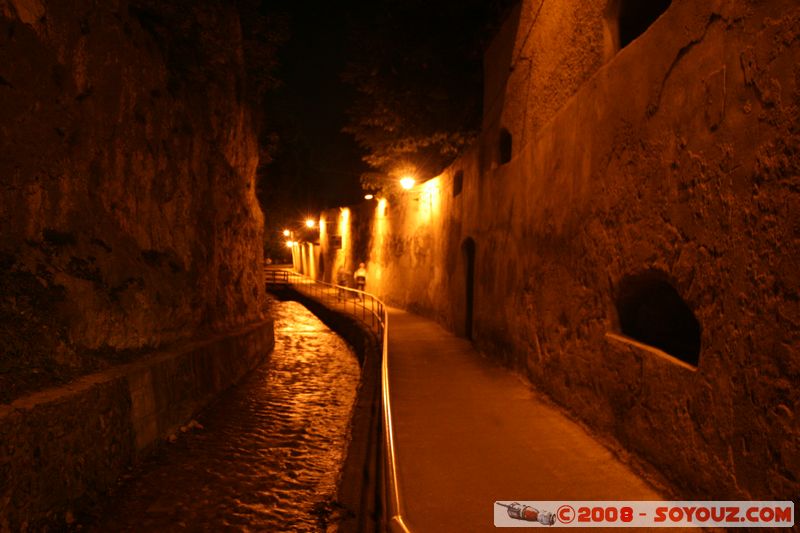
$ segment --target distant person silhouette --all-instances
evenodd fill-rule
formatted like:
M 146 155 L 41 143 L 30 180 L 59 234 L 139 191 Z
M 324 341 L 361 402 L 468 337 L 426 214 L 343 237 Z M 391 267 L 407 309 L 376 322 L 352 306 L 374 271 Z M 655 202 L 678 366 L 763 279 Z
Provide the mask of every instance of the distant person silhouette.
M 365 287 L 366 279 L 367 275 L 367 271 L 365 267 L 365 263 L 361 262 L 357 271 L 353 274 L 356 282 L 356 288 L 361 291 L 363 291 Z

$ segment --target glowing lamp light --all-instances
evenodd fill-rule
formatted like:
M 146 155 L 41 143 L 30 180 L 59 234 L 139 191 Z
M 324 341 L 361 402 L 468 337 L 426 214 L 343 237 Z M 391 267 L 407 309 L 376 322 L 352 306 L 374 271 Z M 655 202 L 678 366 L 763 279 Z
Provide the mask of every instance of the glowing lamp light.
M 305 221 L 305 225 L 309 228 L 314 228 L 316 224 L 316 222 L 312 219 L 308 219 Z
M 407 176 L 400 179 L 400 184 L 403 189 L 408 190 L 409 190 L 414 187 L 415 183 L 415 179 L 409 176 Z
M 283 230 L 283 235 L 287 237 L 290 236 L 290 230 L 286 229 Z
M 293 241 L 286 241 L 286 246 L 290 248 L 293 247 L 294 243 Z
M 366 194 L 364 197 L 364 199 L 369 200 L 371 200 L 375 197 L 371 194 Z

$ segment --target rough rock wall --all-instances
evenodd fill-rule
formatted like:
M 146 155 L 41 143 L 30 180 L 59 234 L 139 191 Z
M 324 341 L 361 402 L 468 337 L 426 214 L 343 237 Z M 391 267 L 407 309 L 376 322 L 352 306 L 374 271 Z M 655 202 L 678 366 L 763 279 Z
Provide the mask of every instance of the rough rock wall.
M 800 8 L 795 1 L 720 1 L 705 3 L 677 0 L 650 29 L 593 74 L 506 164 L 488 167 L 477 147 L 432 182 L 441 192 L 434 218 L 426 218 L 423 185 L 392 206 L 384 220 L 376 213 L 369 270 L 381 272 L 370 288 L 391 302 L 437 317 L 456 331 L 465 331 L 468 239 L 475 240 L 473 339 L 483 351 L 528 374 L 531 380 L 586 423 L 658 467 L 687 498 L 788 498 L 800 492 L 800 332 L 799 224 L 800 202 Z M 623 337 L 617 307 L 625 277 L 655 272 L 678 292 L 701 326 L 701 351 L 696 369 Z M 457 171 L 463 171 L 463 192 L 453 196 L 453 180 Z
M 497 136 L 501 127 L 509 131 L 513 139 L 512 152 L 514 156 L 530 141 L 538 130 L 553 118 L 565 103 L 602 64 L 613 56 L 607 13 L 613 11 L 609 6 L 619 1 L 599 0 L 585 0 L 581 2 L 555 2 L 544 0 L 524 0 L 511 15 L 485 57 L 486 90 L 500 93 L 485 102 L 482 145 L 484 169 L 497 167 Z M 513 37 L 513 43 L 508 43 L 509 36 Z M 505 27 L 516 22 L 517 26 Z
M 260 319 L 262 216 L 253 191 L 258 150 L 244 93 L 241 41 L 238 13 L 228 4 L 211 0 L 190 5 L 179 2 L 50 2 L 39 0 L 0 0 L 0 337 L 0 376 L 14 378 L 0 382 L 0 401 L 131 356 L 144 349 L 214 330 L 222 330 Z

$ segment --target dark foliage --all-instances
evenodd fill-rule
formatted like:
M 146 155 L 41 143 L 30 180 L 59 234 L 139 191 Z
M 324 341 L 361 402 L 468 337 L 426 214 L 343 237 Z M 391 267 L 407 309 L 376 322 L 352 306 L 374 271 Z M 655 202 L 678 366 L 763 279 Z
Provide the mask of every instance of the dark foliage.
M 288 16 L 284 12 L 269 9 L 267 0 L 236 0 L 241 23 L 243 48 L 248 87 L 247 92 L 249 100 L 258 103 L 260 109 L 265 93 L 281 84 L 276 74 L 279 65 L 278 54 L 279 50 L 289 37 Z M 274 143 L 267 134 L 262 140 L 261 146 L 265 149 L 263 155 L 269 157 Z
M 351 59 L 343 78 L 356 88 L 358 95 L 351 109 L 349 121 L 345 128 L 367 153 L 364 159 L 382 175 L 391 175 L 412 172 L 423 178 L 437 174 L 471 141 L 480 125 L 482 86 L 482 56 L 485 45 L 513 1 L 449 0 L 432 3 L 419 0 L 383 0 L 371 4 L 370 11 L 355 20 L 352 32 Z M 367 176 L 368 186 L 379 187 L 379 180 Z

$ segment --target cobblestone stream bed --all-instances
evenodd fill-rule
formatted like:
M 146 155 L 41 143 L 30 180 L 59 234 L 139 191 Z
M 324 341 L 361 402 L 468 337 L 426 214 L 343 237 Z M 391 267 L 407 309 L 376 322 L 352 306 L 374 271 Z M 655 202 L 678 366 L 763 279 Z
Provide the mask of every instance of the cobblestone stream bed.
M 348 345 L 299 303 L 274 302 L 275 349 L 264 364 L 197 417 L 199 424 L 180 434 L 175 442 L 166 445 L 131 474 L 93 519 L 77 528 L 92 531 L 325 531 L 334 503 L 340 470 L 345 457 L 351 411 L 355 400 L 360 371 L 356 357 Z

